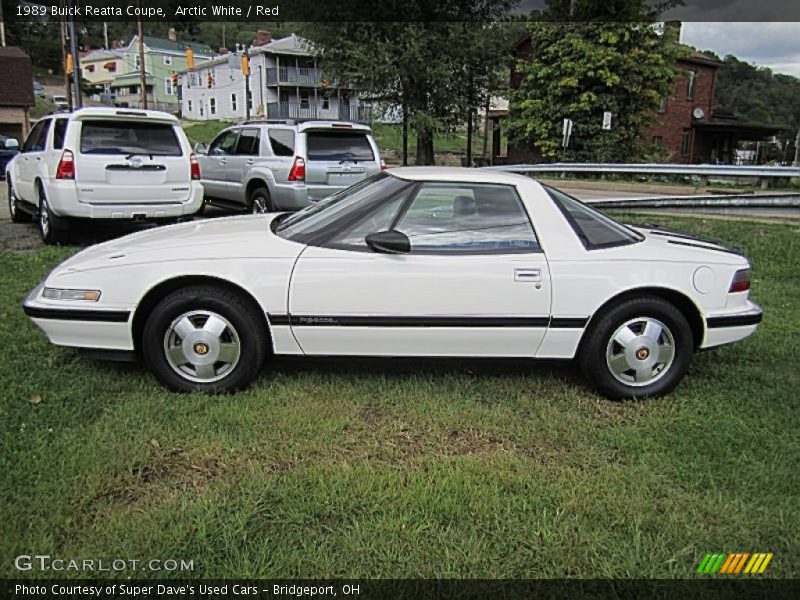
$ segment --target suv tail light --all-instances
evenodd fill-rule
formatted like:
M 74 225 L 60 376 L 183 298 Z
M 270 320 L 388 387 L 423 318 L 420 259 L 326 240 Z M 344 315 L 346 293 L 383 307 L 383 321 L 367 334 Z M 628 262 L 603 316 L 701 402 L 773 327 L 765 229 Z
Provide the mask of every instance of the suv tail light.
M 729 293 L 743 292 L 750 290 L 751 280 L 751 273 L 749 268 L 737 271 L 734 276 L 731 285 L 729 289 Z
M 387 167 L 384 159 L 382 157 L 380 160 L 380 167 L 381 171 L 383 171 L 387 169 Z
M 305 163 L 304 159 L 300 157 L 296 157 L 294 161 L 293 165 L 288 176 L 288 181 L 305 181 Z
M 201 180 L 201 172 L 199 163 L 195 155 L 193 153 L 190 157 L 190 171 L 192 180 Z
M 69 150 L 64 150 L 56 170 L 56 179 L 61 180 L 75 180 L 75 169 L 74 154 Z

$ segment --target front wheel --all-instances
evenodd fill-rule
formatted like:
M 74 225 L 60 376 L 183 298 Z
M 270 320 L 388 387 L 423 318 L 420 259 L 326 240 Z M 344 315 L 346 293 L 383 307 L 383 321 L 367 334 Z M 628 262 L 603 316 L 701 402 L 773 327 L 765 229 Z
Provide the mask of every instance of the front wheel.
M 582 346 L 579 359 L 582 370 L 586 376 L 602 394 L 611 399 L 624 399 L 662 396 L 672 391 L 681 381 L 688 369 L 694 349 L 692 331 L 686 318 L 674 305 L 658 297 L 647 297 L 623 301 L 593 323 Z
M 211 286 L 194 286 L 173 292 L 161 301 L 149 316 L 144 327 L 141 350 L 146 365 L 160 381 L 172 390 L 183 392 L 198 391 L 208 393 L 231 392 L 245 387 L 255 379 L 264 361 L 267 346 L 265 326 L 256 309 L 238 294 Z
M 31 219 L 30 215 L 22 210 L 21 211 L 17 205 L 18 201 L 10 178 L 9 176 L 7 183 L 7 190 L 9 211 L 12 222 L 19 223 L 29 222 Z

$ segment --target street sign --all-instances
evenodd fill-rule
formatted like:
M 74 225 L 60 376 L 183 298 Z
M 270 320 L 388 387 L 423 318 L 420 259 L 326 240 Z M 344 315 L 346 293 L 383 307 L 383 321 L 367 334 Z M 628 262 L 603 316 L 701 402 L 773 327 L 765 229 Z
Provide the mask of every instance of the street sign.
M 563 122 L 562 139 L 562 147 L 566 149 L 568 147 L 573 127 L 573 122 L 570 118 L 565 118 Z
M 610 130 L 611 128 L 612 113 L 609 111 L 605 111 L 603 115 L 603 122 L 602 126 L 603 130 Z

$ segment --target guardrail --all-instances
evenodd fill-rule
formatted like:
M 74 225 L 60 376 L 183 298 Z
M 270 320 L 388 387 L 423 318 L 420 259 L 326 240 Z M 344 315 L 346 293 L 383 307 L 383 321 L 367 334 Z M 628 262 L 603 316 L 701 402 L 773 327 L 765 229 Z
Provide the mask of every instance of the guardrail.
M 635 174 L 697 176 L 706 184 L 709 177 L 751 177 L 760 181 L 763 188 L 767 188 L 769 179 L 780 178 L 793 178 L 800 177 L 800 166 L 786 167 L 717 165 L 690 165 L 645 163 L 641 164 L 587 163 L 545 163 L 541 164 L 501 165 L 485 168 L 523 174 L 544 173 Z
M 730 195 L 660 196 L 586 199 L 582 201 L 597 208 L 605 209 L 642 208 L 701 208 L 784 209 L 800 209 L 800 193 L 786 193 L 784 194 L 752 194 Z

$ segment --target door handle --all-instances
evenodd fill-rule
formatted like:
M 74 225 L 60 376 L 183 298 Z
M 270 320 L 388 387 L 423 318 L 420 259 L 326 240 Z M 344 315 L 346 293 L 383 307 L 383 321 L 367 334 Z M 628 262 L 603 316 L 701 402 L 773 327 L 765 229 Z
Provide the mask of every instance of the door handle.
M 515 281 L 526 282 L 537 282 L 541 281 L 541 269 L 537 268 L 514 268 L 514 277 Z
M 247 166 L 255 164 L 255 160 L 253 159 L 249 159 L 245 161 Z
M 228 164 L 228 160 L 226 159 L 220 159 L 220 161 L 219 161 L 221 165 L 225 165 Z

